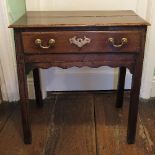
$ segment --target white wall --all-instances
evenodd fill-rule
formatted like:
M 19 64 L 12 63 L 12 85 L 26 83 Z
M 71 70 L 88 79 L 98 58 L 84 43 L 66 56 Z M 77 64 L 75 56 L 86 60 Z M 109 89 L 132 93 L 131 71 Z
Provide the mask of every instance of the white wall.
M 131 9 L 132 10 L 136 10 L 137 0 L 101 0 L 39 0 L 27 0 L 27 9 L 30 10 L 112 10 L 116 9 L 121 10 L 127 10 Z
M 148 3 L 147 7 L 146 18 L 151 24 L 152 25 L 148 27 L 147 39 L 146 44 L 145 56 L 143 68 L 142 86 L 141 87 L 141 96 L 146 99 L 150 98 L 151 97 L 155 97 L 155 78 L 153 77 L 155 65 L 155 32 L 155 1 L 153 0 L 149 0 Z

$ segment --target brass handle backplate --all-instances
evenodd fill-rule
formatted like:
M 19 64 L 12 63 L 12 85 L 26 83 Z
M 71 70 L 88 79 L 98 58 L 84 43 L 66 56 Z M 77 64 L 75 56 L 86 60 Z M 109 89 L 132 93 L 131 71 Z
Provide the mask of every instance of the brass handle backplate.
M 73 44 L 80 48 L 81 48 L 87 44 L 89 44 L 91 41 L 91 39 L 86 37 L 85 35 L 84 38 L 77 38 L 77 36 L 73 36 L 75 37 L 69 39 L 71 45 L 72 44 Z
M 107 40 L 111 43 L 113 47 L 118 48 L 119 48 L 128 43 L 128 39 L 126 38 L 122 38 L 121 40 L 121 44 L 115 44 L 115 39 L 114 38 L 110 38 Z
M 42 40 L 40 39 L 36 39 L 35 42 L 36 45 L 43 49 L 48 49 L 53 46 L 55 45 L 55 40 L 54 39 L 50 39 L 48 42 L 48 46 L 43 46 L 42 44 Z

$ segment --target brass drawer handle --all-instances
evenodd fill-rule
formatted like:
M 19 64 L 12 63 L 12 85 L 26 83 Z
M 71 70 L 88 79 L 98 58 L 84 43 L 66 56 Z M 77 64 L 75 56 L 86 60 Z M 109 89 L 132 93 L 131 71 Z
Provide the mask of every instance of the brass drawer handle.
M 75 37 L 69 39 L 70 44 L 73 44 L 80 48 L 81 48 L 85 45 L 90 43 L 91 41 L 91 39 L 86 37 L 85 35 L 84 38 L 77 38 L 77 36 L 73 36 Z
M 35 42 L 36 45 L 43 49 L 48 49 L 53 46 L 55 45 L 55 40 L 54 39 L 50 39 L 48 42 L 48 46 L 43 46 L 42 44 L 42 40 L 40 39 L 36 39 Z
M 115 43 L 115 39 L 113 38 L 109 38 L 108 40 L 112 45 L 113 47 L 118 48 L 119 48 L 128 43 L 128 39 L 126 38 L 122 38 L 121 40 L 121 44 L 116 45 Z

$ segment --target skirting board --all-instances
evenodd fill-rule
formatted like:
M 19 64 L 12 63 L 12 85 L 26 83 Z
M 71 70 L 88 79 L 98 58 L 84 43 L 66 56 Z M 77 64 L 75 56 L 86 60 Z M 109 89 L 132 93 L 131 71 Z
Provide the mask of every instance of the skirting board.
M 35 99 L 35 94 L 34 87 L 33 78 L 32 77 L 28 77 L 27 80 L 28 87 L 28 91 L 29 99 Z
M 152 83 L 152 86 L 151 97 L 155 97 L 155 76 Z
M 35 94 L 34 87 L 33 78 L 32 77 L 28 77 L 27 81 L 28 87 L 28 91 L 29 99 L 35 99 Z M 43 100 L 44 99 L 46 98 L 46 91 L 42 91 Z

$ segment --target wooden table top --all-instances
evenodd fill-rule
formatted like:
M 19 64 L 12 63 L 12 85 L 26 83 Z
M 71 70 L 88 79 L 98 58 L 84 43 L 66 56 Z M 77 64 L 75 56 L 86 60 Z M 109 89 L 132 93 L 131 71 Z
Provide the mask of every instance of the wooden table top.
M 38 28 L 51 27 L 60 27 L 87 26 L 145 26 L 150 24 L 144 20 L 135 13 L 132 11 L 29 11 L 24 14 L 21 18 L 11 25 L 8 27 L 13 28 L 33 28 L 40 27 Z

